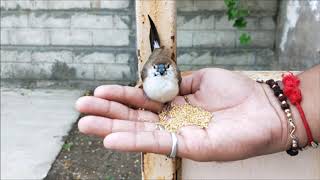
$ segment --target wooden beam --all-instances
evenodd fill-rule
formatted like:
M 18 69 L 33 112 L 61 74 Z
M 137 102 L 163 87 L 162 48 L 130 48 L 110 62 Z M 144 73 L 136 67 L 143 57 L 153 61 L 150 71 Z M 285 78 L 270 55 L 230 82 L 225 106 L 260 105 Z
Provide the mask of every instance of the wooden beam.
M 147 60 L 151 53 L 149 38 L 150 24 L 148 19 L 148 15 L 151 16 L 157 28 L 162 46 L 163 46 L 170 51 L 172 59 L 176 60 L 176 2 L 173 0 L 136 0 L 137 39 L 138 69 L 140 74 L 142 68 L 144 64 Z M 143 179 L 176 179 L 176 174 L 177 160 L 168 158 L 166 156 L 149 153 L 143 153 L 142 156 L 142 164 L 141 166 Z
M 151 16 L 157 28 L 162 46 L 163 46 L 167 49 L 172 53 L 172 57 L 176 60 L 176 2 L 173 0 L 136 0 L 136 10 L 137 32 L 137 51 L 138 57 L 139 63 L 138 61 L 139 70 L 141 70 L 144 64 L 150 55 L 151 51 L 149 41 L 149 36 L 150 26 L 148 18 L 148 14 Z

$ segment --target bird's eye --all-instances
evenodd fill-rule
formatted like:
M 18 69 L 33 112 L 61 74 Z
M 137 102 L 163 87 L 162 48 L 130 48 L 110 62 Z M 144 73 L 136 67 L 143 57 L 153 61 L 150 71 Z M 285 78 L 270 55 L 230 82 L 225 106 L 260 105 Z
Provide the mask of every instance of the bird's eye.
M 156 65 L 154 65 L 153 68 L 156 69 Z
M 168 63 L 167 68 L 170 68 L 170 64 L 169 65 Z

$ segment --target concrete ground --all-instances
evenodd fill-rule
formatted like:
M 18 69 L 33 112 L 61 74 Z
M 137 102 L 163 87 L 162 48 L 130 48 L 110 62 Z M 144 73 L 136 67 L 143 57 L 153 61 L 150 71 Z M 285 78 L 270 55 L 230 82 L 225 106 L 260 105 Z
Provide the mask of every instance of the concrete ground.
M 1 88 L 1 179 L 41 179 L 45 177 L 50 169 L 52 164 L 60 151 L 63 144 L 63 138 L 67 135 L 73 124 L 77 119 L 79 113 L 75 111 L 74 104 L 77 98 L 83 93 L 79 90 L 70 90 L 38 89 L 34 90 L 24 89 L 17 89 Z

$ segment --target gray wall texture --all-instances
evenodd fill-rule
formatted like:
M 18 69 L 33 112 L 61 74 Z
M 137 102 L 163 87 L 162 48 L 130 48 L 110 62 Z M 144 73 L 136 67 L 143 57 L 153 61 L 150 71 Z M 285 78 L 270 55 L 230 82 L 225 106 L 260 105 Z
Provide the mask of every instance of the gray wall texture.
M 126 84 L 134 82 L 137 76 L 135 30 L 135 15 L 134 0 L 1 0 L 1 81 L 6 82 L 19 82 L 26 85 L 37 86 L 59 85 L 78 86 L 93 86 L 103 83 L 121 83 Z M 233 28 L 231 23 L 227 21 L 226 10 L 223 0 L 177 0 L 178 16 L 177 20 L 178 32 L 178 64 L 182 70 L 193 70 L 205 67 L 220 67 L 235 70 L 268 70 L 275 69 L 279 63 L 275 55 L 277 14 L 279 8 L 277 0 L 244 0 L 251 12 L 248 22 L 248 27 L 244 30 L 252 35 L 252 42 L 246 46 L 240 46 L 238 39 L 241 32 Z
M 290 0 L 286 1 L 281 1 L 281 8 L 280 12 L 278 16 L 278 24 L 276 42 L 276 52 L 279 64 L 282 69 L 296 69 L 301 70 L 312 66 L 316 64 L 320 64 L 320 0 Z

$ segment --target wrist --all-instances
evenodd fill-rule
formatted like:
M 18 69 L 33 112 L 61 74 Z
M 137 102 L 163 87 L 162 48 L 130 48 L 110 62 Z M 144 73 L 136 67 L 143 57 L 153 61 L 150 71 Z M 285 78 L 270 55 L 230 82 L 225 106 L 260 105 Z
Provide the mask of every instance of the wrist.
M 300 148 L 304 148 L 304 147 L 308 146 L 308 140 L 306 131 L 304 126 L 300 115 L 299 112 L 295 106 L 289 101 L 288 102 L 289 106 L 290 104 L 291 113 L 292 111 L 292 116 L 294 120 L 294 123 L 296 127 L 295 134 L 298 139 L 298 143 Z M 289 137 L 288 141 L 291 142 L 290 138 Z M 290 147 L 289 145 L 288 150 Z
M 308 142 L 307 135 L 305 131 L 305 130 L 301 117 L 298 110 L 297 109 L 290 101 L 291 100 L 287 100 L 287 102 L 289 105 L 292 115 L 293 120 L 296 128 L 295 127 L 295 131 L 294 135 L 297 137 L 298 141 L 299 147 L 302 148 L 306 146 L 307 146 Z M 291 146 L 291 142 L 292 142 L 290 138 L 288 138 L 287 148 L 288 150 Z M 278 81 L 279 86 L 283 89 L 283 86 L 282 81 Z M 288 132 L 289 134 L 289 131 Z
M 303 73 L 298 75 L 301 83 L 299 88 L 301 89 L 302 95 L 302 99 L 301 106 L 299 106 L 299 110 L 303 109 L 305 114 L 306 118 L 302 119 L 298 110 L 295 106 L 291 104 L 290 100 L 282 102 L 282 106 L 279 102 L 280 96 L 278 98 L 279 92 L 279 87 L 274 86 L 272 81 L 267 82 L 268 85 L 262 83 L 262 88 L 263 88 L 270 103 L 273 107 L 279 118 L 281 123 L 281 133 L 277 135 L 281 135 L 281 139 L 277 138 L 275 144 L 280 144 L 280 151 L 290 149 L 291 154 L 287 151 L 290 155 L 294 155 L 292 150 L 293 145 L 297 142 L 299 147 L 306 147 L 308 143 L 311 136 L 307 136 L 307 132 L 304 125 L 305 121 L 307 121 L 310 127 L 312 134 L 313 141 L 318 142 L 319 144 L 320 134 L 320 94 L 318 93 L 320 90 L 320 65 L 314 68 Z M 286 104 L 290 105 L 290 111 L 287 110 Z M 282 88 L 282 83 L 278 83 Z M 285 111 L 281 108 L 286 108 L 286 113 Z M 290 133 L 293 133 L 294 136 L 291 136 Z M 301 101 L 297 99 L 299 102 Z M 309 128 L 308 132 L 310 132 Z
M 280 121 L 281 126 L 278 127 L 282 128 L 276 131 L 277 132 L 281 132 L 280 136 L 282 137 L 279 139 L 274 139 L 276 142 L 273 143 L 278 145 L 277 149 L 279 150 L 277 151 L 284 151 L 290 148 L 292 143 L 292 141 L 290 137 L 289 136 L 289 130 L 288 121 L 284 112 L 282 109 L 278 99 L 277 98 L 274 94 L 273 90 L 266 84 L 261 84 L 261 85 L 265 92 L 266 96 L 278 117 Z
M 292 146 L 292 138 L 290 138 L 290 132 L 291 128 L 288 121 L 286 114 L 282 108 L 280 103 L 278 99 L 274 94 L 273 90 L 266 84 L 263 84 L 262 87 L 263 87 L 270 102 L 277 114 L 281 122 L 282 131 L 282 138 L 276 141 L 281 141 L 280 146 L 282 147 L 278 148 L 282 151 L 289 150 Z M 294 134 L 297 138 L 299 147 L 305 147 L 307 144 L 307 136 L 299 113 L 295 106 L 290 103 L 288 99 L 287 102 L 289 105 L 292 115 L 293 121 L 295 126 L 295 130 Z M 279 82 L 278 83 L 282 90 L 282 84 L 283 83 Z
M 318 66 L 306 72 L 299 74 L 298 76 L 300 80 L 300 87 L 302 96 L 302 100 L 301 105 L 305 113 L 306 118 L 312 133 L 313 139 L 315 141 L 319 143 L 320 139 L 320 93 L 319 95 L 320 89 L 320 66 Z M 305 130 L 303 125 L 302 123 L 302 128 Z M 306 130 L 305 132 L 304 130 L 305 135 L 306 137 Z
M 320 81 L 319 76 L 314 76 L 313 69 L 306 72 L 298 75 L 298 79 L 300 80 L 300 84 L 296 87 L 301 90 L 301 103 L 297 104 L 293 105 L 292 102 L 288 101 L 290 105 L 292 114 L 295 121 L 296 131 L 295 135 L 298 137 L 299 143 L 299 147 L 305 147 L 309 145 L 311 141 L 319 142 L 320 130 L 319 132 L 320 124 L 319 118 L 320 116 L 320 98 L 319 93 L 317 93 L 320 89 Z M 320 69 L 318 65 L 318 72 L 320 75 Z M 300 114 L 299 111 L 304 111 L 304 113 Z M 298 110 L 299 104 L 302 106 Z M 303 114 L 305 115 L 304 119 L 302 119 Z M 282 83 L 280 80 L 279 85 L 280 83 L 282 87 Z M 308 137 L 307 131 L 310 135 Z M 290 97 L 294 99 L 294 96 Z

